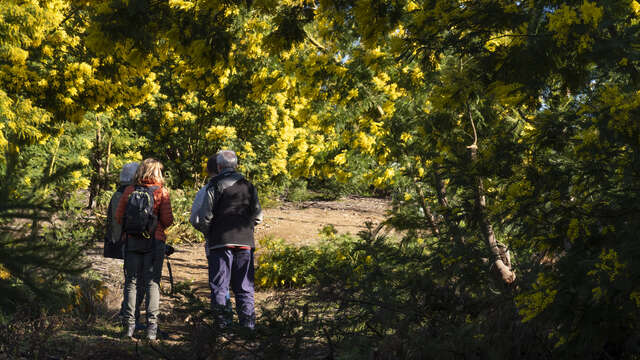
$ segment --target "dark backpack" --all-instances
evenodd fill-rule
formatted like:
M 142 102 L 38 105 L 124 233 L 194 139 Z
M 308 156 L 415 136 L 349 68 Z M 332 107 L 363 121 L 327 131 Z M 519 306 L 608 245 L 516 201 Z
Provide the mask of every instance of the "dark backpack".
M 126 245 L 128 251 L 143 252 L 148 252 L 152 250 L 154 232 L 157 225 L 157 216 L 153 213 L 154 203 L 154 191 L 159 187 L 155 186 L 149 187 L 137 185 L 132 193 L 128 197 L 127 205 L 125 209 L 123 231 L 126 235 L 127 242 Z

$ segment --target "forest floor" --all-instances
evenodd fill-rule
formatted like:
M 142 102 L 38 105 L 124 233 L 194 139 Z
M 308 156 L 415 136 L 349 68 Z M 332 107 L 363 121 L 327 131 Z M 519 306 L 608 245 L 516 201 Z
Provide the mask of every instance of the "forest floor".
M 72 346 L 77 349 L 74 354 L 82 353 L 81 358 L 106 359 L 135 357 L 136 358 L 176 358 L 168 354 L 175 354 L 188 335 L 184 317 L 177 316 L 175 311 L 176 301 L 167 295 L 170 289 L 167 265 L 163 269 L 160 327 L 163 333 L 162 350 L 152 344 L 133 342 L 127 343 L 119 338 L 118 313 L 122 299 L 123 283 L 122 260 L 102 258 L 102 243 L 97 243 L 88 255 L 92 270 L 104 281 L 108 289 L 106 300 L 106 308 L 101 311 L 101 322 L 89 328 L 81 327 L 71 331 L 65 331 L 60 339 L 64 339 L 61 346 Z M 366 221 L 378 224 L 383 221 L 389 208 L 389 202 L 383 199 L 356 197 L 350 197 L 335 201 L 309 201 L 293 203 L 280 203 L 275 207 L 264 209 L 264 221 L 256 228 L 256 238 L 257 242 L 266 237 L 282 238 L 288 243 L 296 245 L 309 245 L 318 241 L 320 232 L 326 225 L 332 225 L 339 234 L 349 233 L 354 235 L 365 228 Z M 176 246 L 176 252 L 169 257 L 175 284 L 189 284 L 200 299 L 207 299 L 209 293 L 206 256 L 202 244 Z M 257 291 L 256 296 L 256 309 L 266 304 L 274 292 L 268 291 Z M 137 336 L 142 338 L 145 333 L 139 332 Z M 256 255 L 260 256 L 259 246 Z

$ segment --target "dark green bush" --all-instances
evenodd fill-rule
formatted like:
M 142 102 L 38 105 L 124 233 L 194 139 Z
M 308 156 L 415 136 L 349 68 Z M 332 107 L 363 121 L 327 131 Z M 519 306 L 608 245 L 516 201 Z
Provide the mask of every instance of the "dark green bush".
M 302 298 L 286 302 L 299 314 L 316 313 L 317 318 L 303 323 L 300 319 L 295 326 L 306 328 L 297 331 L 314 333 L 317 340 L 307 339 L 307 346 L 319 346 L 341 358 L 394 358 L 417 359 L 429 358 L 436 354 L 442 359 L 473 358 L 549 358 L 551 343 L 532 326 L 522 323 L 512 299 L 513 289 L 504 288 L 486 276 L 488 270 L 485 258 L 484 247 L 472 244 L 461 247 L 418 238 L 407 238 L 400 242 L 377 234 L 372 228 L 358 237 L 342 236 L 334 239 L 326 238 L 315 246 L 295 247 L 273 239 L 265 242 L 257 273 L 257 282 L 269 287 L 302 287 L 306 289 Z M 262 323 L 283 325 L 285 312 L 263 312 Z

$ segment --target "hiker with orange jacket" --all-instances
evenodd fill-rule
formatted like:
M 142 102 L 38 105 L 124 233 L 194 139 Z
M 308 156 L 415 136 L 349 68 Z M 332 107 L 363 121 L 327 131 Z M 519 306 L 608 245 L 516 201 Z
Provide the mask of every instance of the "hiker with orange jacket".
M 159 161 L 150 158 L 144 160 L 137 169 L 133 185 L 127 187 L 124 192 L 116 210 L 116 220 L 123 225 L 123 231 L 125 238 L 125 263 L 126 273 L 124 293 L 125 310 L 124 319 L 125 337 L 132 337 L 135 330 L 135 324 L 136 282 L 145 281 L 147 299 L 146 308 L 148 325 L 147 330 L 147 338 L 155 341 L 157 334 L 160 292 L 159 287 L 165 252 L 165 243 L 166 239 L 165 230 L 174 222 L 168 189 L 164 187 L 163 166 Z M 140 271 L 144 274 L 143 279 L 138 278 Z

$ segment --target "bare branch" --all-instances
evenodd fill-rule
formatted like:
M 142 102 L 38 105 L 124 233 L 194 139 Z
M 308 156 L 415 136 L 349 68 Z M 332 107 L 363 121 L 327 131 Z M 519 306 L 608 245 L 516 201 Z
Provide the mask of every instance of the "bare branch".
M 310 42 L 321 51 L 325 53 L 327 53 L 327 49 L 316 40 L 305 30 L 304 31 L 305 35 Z

